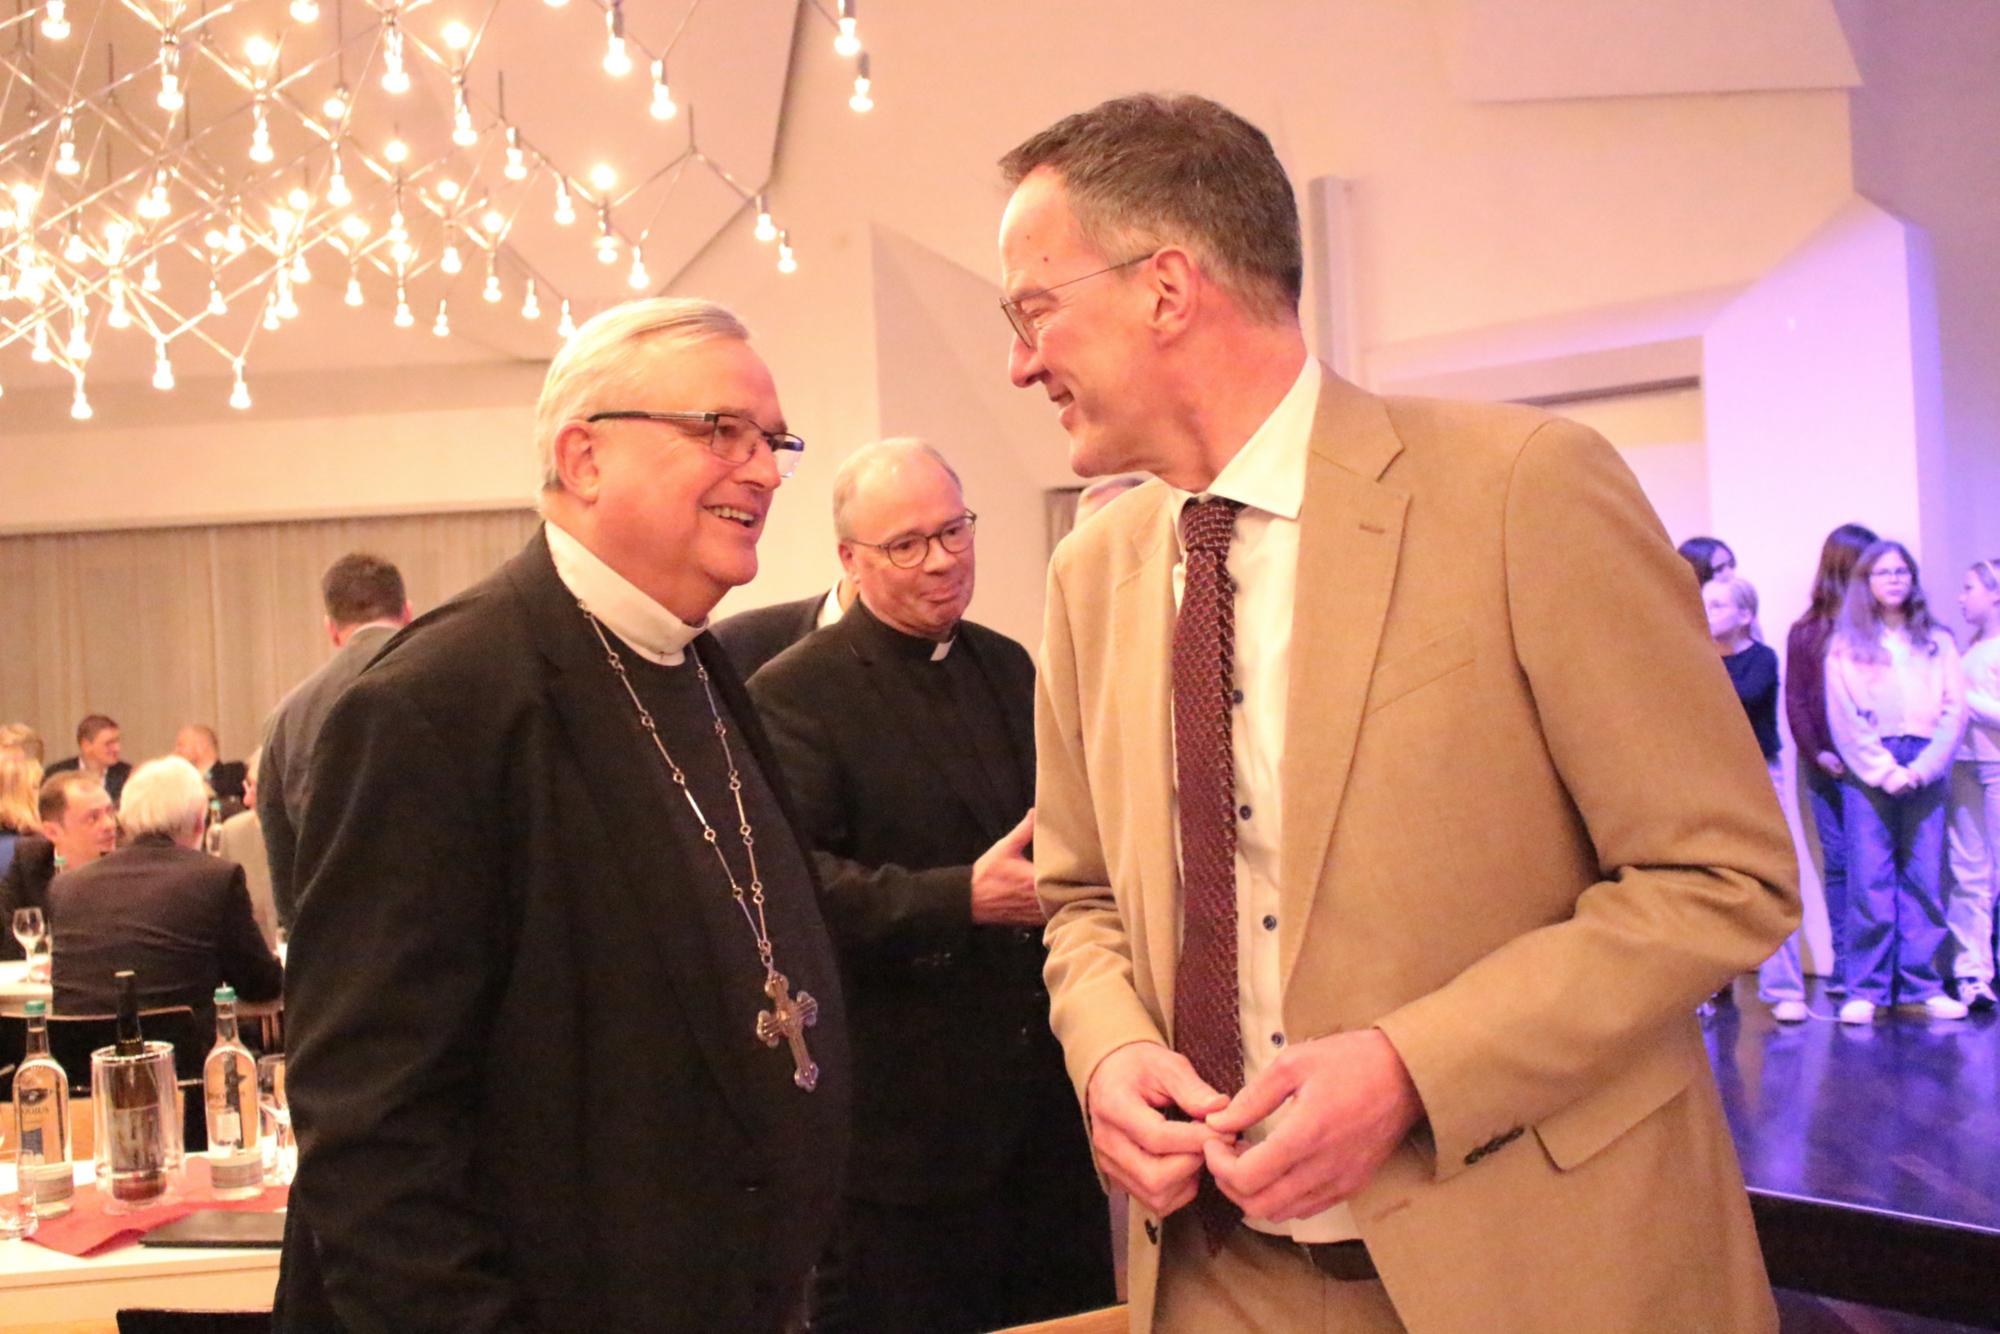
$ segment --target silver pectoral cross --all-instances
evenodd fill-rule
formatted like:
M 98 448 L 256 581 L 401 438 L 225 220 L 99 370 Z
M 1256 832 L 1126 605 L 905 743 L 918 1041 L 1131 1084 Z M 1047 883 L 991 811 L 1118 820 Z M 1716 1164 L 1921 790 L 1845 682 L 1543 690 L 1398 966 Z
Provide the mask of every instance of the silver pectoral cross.
M 818 1001 L 802 989 L 795 998 L 790 995 L 788 981 L 783 974 L 772 972 L 763 989 L 774 1005 L 771 1010 L 758 1012 L 756 1035 L 765 1046 L 775 1048 L 781 1040 L 788 1042 L 795 1067 L 793 1079 L 797 1086 L 809 1092 L 815 1089 L 819 1075 L 819 1068 L 812 1058 L 805 1041 L 804 1030 L 816 1024 L 818 1016 Z

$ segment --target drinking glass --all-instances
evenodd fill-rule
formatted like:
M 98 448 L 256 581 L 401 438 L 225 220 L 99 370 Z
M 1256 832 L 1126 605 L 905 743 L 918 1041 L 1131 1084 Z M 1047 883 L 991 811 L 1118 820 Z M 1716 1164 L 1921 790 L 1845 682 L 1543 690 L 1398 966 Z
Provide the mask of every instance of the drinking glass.
M 4 1165 L 5 1175 L 0 1177 L 0 1241 L 24 1238 L 33 1234 L 39 1222 L 29 1194 L 20 1189 L 17 1164 Z
M 42 908 L 33 906 L 15 908 L 12 916 L 11 927 L 13 935 L 21 945 L 25 957 L 32 960 L 46 932 L 46 921 Z
M 271 1146 L 272 1157 L 267 1165 L 266 1179 L 272 1183 L 289 1185 L 295 1175 L 297 1153 L 291 1126 L 291 1116 L 286 1089 L 286 1057 L 281 1054 L 268 1054 L 257 1059 L 257 1072 L 260 1109 L 264 1121 L 265 1143 Z

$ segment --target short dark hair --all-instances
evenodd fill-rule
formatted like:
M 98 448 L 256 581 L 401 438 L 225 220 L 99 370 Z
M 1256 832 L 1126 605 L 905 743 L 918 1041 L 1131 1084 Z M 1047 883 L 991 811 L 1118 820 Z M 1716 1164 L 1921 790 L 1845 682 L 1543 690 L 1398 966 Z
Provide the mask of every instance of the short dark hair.
M 1047 168 L 1059 177 L 1080 228 L 1107 261 L 1122 259 L 1130 243 L 1189 245 L 1251 312 L 1275 323 L 1296 316 L 1304 280 L 1298 211 L 1291 184 L 1265 133 L 1234 112 L 1200 96 L 1148 94 L 1121 97 L 1069 116 L 1023 142 L 999 161 L 1008 184 L 1017 185 L 1036 169 Z
M 38 814 L 43 823 L 57 822 L 64 818 L 73 791 L 81 787 L 103 788 L 102 782 L 92 774 L 81 770 L 67 770 L 48 777 L 41 785 L 38 795 Z
M 402 575 L 394 565 L 372 554 L 357 552 L 340 557 L 325 573 L 321 584 L 326 614 L 338 626 L 348 626 L 400 616 L 407 601 Z
M 92 714 L 86 716 L 77 724 L 76 739 L 79 745 L 87 744 L 106 730 L 118 729 L 119 725 L 114 718 L 102 714 Z

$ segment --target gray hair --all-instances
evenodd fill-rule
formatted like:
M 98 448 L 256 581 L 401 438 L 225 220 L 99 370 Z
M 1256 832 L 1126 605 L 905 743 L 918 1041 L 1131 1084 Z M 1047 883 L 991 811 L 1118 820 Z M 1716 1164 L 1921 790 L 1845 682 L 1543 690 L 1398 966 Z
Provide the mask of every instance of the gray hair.
M 913 457 L 924 457 L 938 465 L 963 492 L 963 484 L 955 470 L 938 450 L 923 440 L 913 437 L 893 437 L 864 444 L 844 459 L 835 472 L 832 485 L 832 511 L 836 535 L 842 542 L 855 540 L 847 521 L 850 509 L 866 475 L 882 467 Z
M 551 362 L 537 406 L 535 429 L 541 464 L 541 489 L 545 492 L 560 489 L 554 446 L 561 428 L 597 407 L 597 397 L 624 370 L 625 354 L 636 345 L 660 337 L 684 344 L 717 337 L 749 341 L 749 330 L 733 313 L 716 303 L 690 298 L 658 297 L 624 303 L 601 312 L 582 325 Z
M 1060 178 L 1076 222 L 1107 264 L 1173 244 L 1186 245 L 1251 315 L 1274 325 L 1295 321 L 1304 280 L 1298 209 L 1289 180 L 1264 132 L 1220 104 L 1194 95 L 1139 94 L 1112 100 L 1061 120 L 1008 152 L 999 163 L 1010 187 L 1044 166 Z
M 142 763 L 130 776 L 122 790 L 119 808 L 120 821 L 128 836 L 166 835 L 179 841 L 186 840 L 199 830 L 209 805 L 207 787 L 193 764 L 176 754 Z

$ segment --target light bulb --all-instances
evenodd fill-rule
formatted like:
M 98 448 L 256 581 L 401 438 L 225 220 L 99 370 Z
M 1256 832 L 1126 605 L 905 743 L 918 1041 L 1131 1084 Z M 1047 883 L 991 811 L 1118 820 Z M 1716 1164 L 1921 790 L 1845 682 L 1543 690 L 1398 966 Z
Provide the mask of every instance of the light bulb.
M 400 64 L 385 68 L 381 81 L 381 85 L 385 91 L 393 95 L 401 95 L 407 93 L 411 86 L 410 76 Z
M 455 180 L 447 178 L 439 181 L 436 186 L 436 193 L 440 199 L 449 202 L 458 198 L 461 192 L 461 188 Z
M 568 0 L 544 0 L 545 5 L 552 9 L 557 9 L 566 7 Z
M 245 43 L 245 55 L 253 65 L 260 66 L 268 65 L 275 57 L 276 51 L 269 39 L 261 35 L 252 35 Z
M 285 208 L 274 206 L 267 212 L 273 230 L 281 242 L 287 236 L 297 223 L 297 215 Z
M 409 149 L 406 143 L 398 137 L 390 139 L 384 148 L 384 156 L 390 162 L 399 164 L 407 160 L 409 153 Z
M 446 23 L 442 31 L 442 37 L 447 47 L 455 51 L 463 51 L 470 43 L 472 35 L 471 30 L 461 21 L 454 20 Z
M 664 59 L 656 59 L 652 65 L 653 89 L 650 113 L 656 120 L 671 120 L 678 113 L 678 107 L 672 96 L 666 77 Z
M 340 224 L 342 232 L 350 239 L 358 241 L 366 237 L 369 231 L 369 225 L 366 220 L 358 215 L 350 215 L 344 218 Z
M 618 244 L 616 238 L 609 234 L 603 234 L 598 237 L 595 243 L 597 257 L 600 263 L 607 265 L 615 263 L 617 258 Z
M 450 330 L 446 302 L 442 297 L 438 304 L 436 315 L 432 328 L 433 335 L 440 338 L 449 336 Z
M 857 76 L 854 82 L 854 91 L 848 101 L 849 108 L 858 113 L 865 113 L 873 109 L 874 103 L 869 93 L 870 81 L 866 76 Z
M 414 324 L 414 316 L 402 293 L 400 288 L 398 294 L 398 300 L 393 319 L 395 326 L 408 328 Z
M 301 23 L 315 23 L 319 16 L 319 7 L 315 0 L 293 0 L 288 9 L 294 20 Z
M 80 322 L 72 324 L 69 337 L 65 349 L 65 354 L 74 362 L 87 361 L 91 354 L 91 346 L 84 333 Z
M 142 277 L 141 288 L 148 293 L 156 293 L 162 289 L 156 260 L 149 260 L 145 266 Z
M 254 126 L 251 146 L 248 155 L 253 162 L 268 163 L 274 160 L 274 151 L 270 141 L 268 127 L 261 117 Z
M 275 331 L 280 328 L 279 313 L 275 301 L 270 301 L 266 304 L 262 320 L 262 327 L 268 331 Z
M 843 58 L 852 58 L 860 52 L 861 44 L 858 36 L 856 19 L 850 14 L 842 16 L 837 22 L 838 32 L 833 44 L 836 54 Z
M 569 225 L 575 222 L 576 216 L 569 192 L 559 178 L 556 185 L 556 196 L 553 220 L 559 225 Z
M 563 299 L 561 303 L 557 332 L 562 338 L 567 339 L 574 336 L 576 332 L 576 326 L 573 320 L 568 299 Z
M 228 402 L 230 407 L 237 410 L 248 410 L 251 406 L 251 400 L 243 374 L 242 364 L 237 362 L 234 381 Z
M 352 194 L 336 160 L 327 188 L 326 197 L 328 204 L 334 207 L 344 207 L 352 202 Z
M 123 289 L 119 288 L 114 291 L 110 307 L 107 313 L 106 322 L 112 328 L 121 330 L 131 327 L 132 319 L 126 306 Z
M 357 276 L 350 272 L 344 295 L 344 302 L 349 306 L 360 306 L 363 302 L 363 292 Z
M 66 7 L 65 0 L 48 0 L 41 27 L 42 34 L 51 41 L 64 41 L 70 34 L 70 25 L 66 17 Z M 81 401 L 81 388 L 79 384 L 78 396 Z M 88 416 L 87 408 L 83 415 Z
M 509 180 L 521 180 L 526 178 L 528 171 L 518 129 L 511 125 L 506 127 L 506 157 L 504 173 Z
M 122 219 L 114 218 L 107 221 L 104 227 L 104 232 L 106 239 L 106 261 L 114 264 L 122 257 L 131 234 L 131 226 Z
M 628 286 L 636 291 L 644 290 L 649 285 L 649 276 L 643 262 L 642 254 L 639 247 L 635 245 L 632 252 L 632 264 L 627 278 Z
M 275 308 L 278 315 L 282 318 L 287 320 L 296 318 L 301 312 L 291 289 L 288 285 L 280 289 L 278 300 Z
M 528 285 L 520 313 L 523 319 L 532 321 L 539 318 L 540 313 L 536 284 L 531 280 Z
M 399 203 L 392 213 L 386 235 L 393 241 L 402 241 L 407 240 L 406 220 Z
M 293 186 L 287 193 L 287 203 L 293 209 L 302 213 L 308 209 L 311 203 L 311 196 L 301 183 Z
M 291 280 L 295 283 L 311 283 L 313 276 L 302 249 L 295 252 L 290 272 Z
M 180 110 L 185 104 L 185 97 L 177 74 L 169 69 L 161 74 L 161 85 L 156 97 L 156 104 L 162 109 L 171 112 Z
M 482 224 L 489 234 L 497 235 L 504 231 L 506 224 L 506 220 L 503 214 L 496 209 L 488 209 L 482 216 Z
M 760 194 L 756 196 L 755 205 L 757 212 L 754 233 L 755 240 L 764 243 L 769 243 L 777 238 L 778 232 L 764 196 Z
M 455 145 L 469 147 L 478 143 L 478 133 L 474 127 L 468 105 L 464 101 L 461 89 L 454 111 L 454 126 L 451 138 Z
M 224 239 L 224 246 L 234 255 L 242 255 L 248 247 L 240 223 L 233 220 L 229 223 Z
M 349 93 L 345 83 L 340 83 L 326 97 L 322 105 L 323 114 L 331 120 L 340 121 L 346 114 L 349 103 Z
M 778 255 L 777 268 L 780 273 L 787 274 L 795 272 L 798 266 L 788 239 L 788 233 L 782 230 L 778 233 Z
M 47 363 L 53 361 L 53 353 L 49 342 L 46 321 L 36 324 L 33 343 L 30 354 L 31 360 L 38 363 Z
M 404 64 L 404 36 L 392 12 L 385 21 L 383 39 L 385 68 L 381 78 L 381 86 L 392 95 L 400 95 L 408 92 L 412 83 Z
M 93 415 L 93 411 L 85 395 L 82 379 L 77 379 L 70 414 L 74 420 L 89 420 Z
M 440 266 L 445 273 L 454 275 L 460 272 L 463 267 L 462 256 L 456 244 L 447 243 L 443 250 L 440 259 Z
M 632 64 L 623 30 L 622 9 L 617 0 L 613 0 L 606 10 L 607 44 L 602 66 L 605 72 L 612 77 L 622 77 L 630 73 Z
M 608 163 L 598 163 L 592 167 L 589 176 L 590 184 L 600 192 L 608 191 L 617 183 L 616 171 Z
M 391 256 L 399 266 L 407 265 L 414 256 L 414 250 L 407 240 L 397 240 L 391 244 Z
M 65 176 L 78 175 L 82 167 L 75 155 L 73 115 L 66 111 L 59 121 L 59 140 L 57 146 L 57 159 L 53 166 L 57 174 Z
M 89 257 L 89 250 L 80 230 L 73 229 L 67 237 L 62 254 L 64 259 L 73 264 L 79 264 Z
M 165 341 L 161 340 L 156 343 L 156 360 L 151 385 L 156 389 L 164 391 L 174 389 L 175 380 Z
M 502 300 L 503 293 L 497 273 L 488 271 L 482 293 L 483 300 L 492 303 L 496 303 Z
M 218 284 L 212 279 L 210 293 L 206 309 L 210 315 L 219 316 L 227 314 L 227 307 L 224 297 Z

